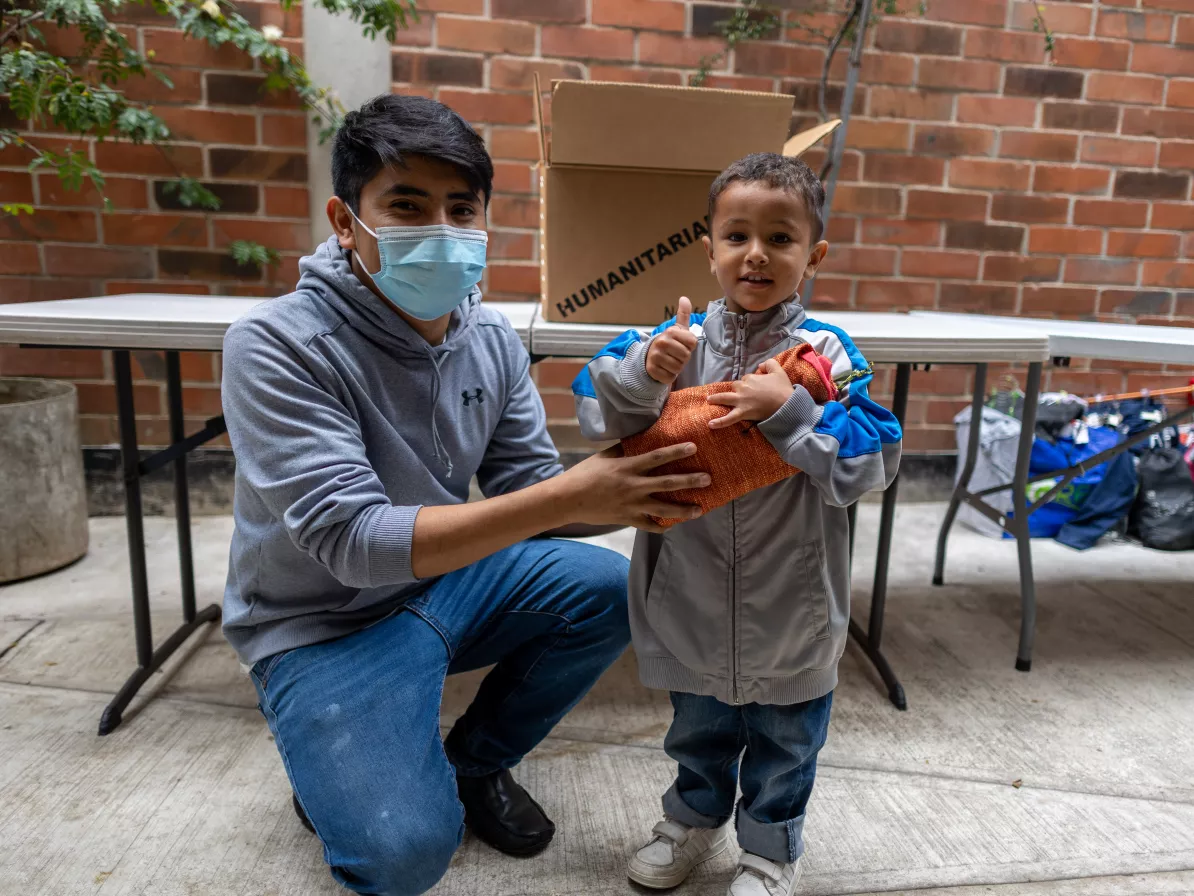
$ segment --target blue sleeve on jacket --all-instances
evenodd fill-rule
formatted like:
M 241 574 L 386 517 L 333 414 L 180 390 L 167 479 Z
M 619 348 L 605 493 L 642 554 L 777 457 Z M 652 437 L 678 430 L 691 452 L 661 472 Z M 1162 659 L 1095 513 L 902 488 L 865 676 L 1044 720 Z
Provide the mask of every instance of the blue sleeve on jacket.
M 870 366 L 845 333 L 841 329 L 807 319 L 801 327 L 810 332 L 828 331 L 834 335 L 850 362 L 850 372 L 839 385 L 839 400 L 818 407 L 809 392 L 801 387 L 795 388 L 791 397 L 775 415 L 759 424 L 759 428 L 786 461 L 806 473 L 821 492 L 826 502 L 836 506 L 847 506 L 859 500 L 867 491 L 887 488 L 895 478 L 902 450 L 902 430 L 893 413 L 869 397 L 869 385 L 873 378 Z
M 620 361 L 625 357 L 631 346 L 641 342 L 641 337 L 638 331 L 632 329 L 626 331 L 614 339 L 604 347 L 594 356 L 593 361 L 605 357 Z M 596 399 L 597 395 L 590 372 L 590 365 L 586 364 L 577 375 L 572 384 L 572 389 L 574 396 Z
M 675 323 L 674 316 L 656 328 L 644 339 L 637 330 L 628 330 L 611 341 L 579 372 L 572 385 L 578 419 L 584 436 L 595 441 L 626 438 L 648 428 L 657 420 L 671 388 L 654 380 L 646 372 L 646 355 L 652 339 Z M 702 325 L 707 314 L 692 314 L 690 320 L 693 325 Z
M 846 352 L 852 367 L 851 380 L 841 390 L 838 403 L 827 406 L 821 421 L 814 429 L 837 439 L 842 446 L 839 457 L 853 457 L 880 451 L 883 444 L 896 444 L 902 442 L 902 428 L 892 412 L 872 400 L 869 395 L 869 386 L 874 378 L 870 365 L 845 332 L 839 328 L 813 320 L 806 320 L 804 327 L 810 330 L 826 330 L 837 336 Z
M 631 346 L 643 341 L 639 332 L 633 328 L 624 332 L 610 342 L 597 353 L 592 360 L 607 357 L 620 361 L 625 357 Z M 597 398 L 590 372 L 590 365 L 586 365 L 575 378 L 572 385 L 573 396 L 593 398 Z M 664 331 L 675 323 L 676 318 L 672 317 L 657 327 L 648 334 L 648 340 Z M 706 317 L 706 313 L 693 313 L 690 319 L 692 324 L 702 325 Z

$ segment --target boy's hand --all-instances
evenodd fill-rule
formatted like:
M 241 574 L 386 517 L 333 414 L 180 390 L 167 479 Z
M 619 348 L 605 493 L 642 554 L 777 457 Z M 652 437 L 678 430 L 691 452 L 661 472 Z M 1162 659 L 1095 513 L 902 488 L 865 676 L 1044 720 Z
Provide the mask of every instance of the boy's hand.
M 697 338 L 690 330 L 691 301 L 686 297 L 680 297 L 675 323 L 652 341 L 645 363 L 646 371 L 650 377 L 661 384 L 670 385 L 676 380 L 697 345 Z
M 770 359 L 758 368 L 760 372 L 749 374 L 734 383 L 732 391 L 712 395 L 707 398 L 708 403 L 730 407 L 730 412 L 709 422 L 710 429 L 724 428 L 742 421 L 763 421 L 774 415 L 791 396 L 794 388 L 782 366 L 774 359 Z

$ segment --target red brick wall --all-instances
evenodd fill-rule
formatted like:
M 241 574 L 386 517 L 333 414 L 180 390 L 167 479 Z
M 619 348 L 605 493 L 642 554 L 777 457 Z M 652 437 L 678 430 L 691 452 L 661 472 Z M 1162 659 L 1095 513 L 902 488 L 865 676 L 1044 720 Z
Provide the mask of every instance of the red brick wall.
M 153 147 L 63 139 L 61 133 L 28 131 L 30 142 L 43 148 L 83 147 L 109 177 L 105 192 L 115 208 L 105 215 L 95 190 L 67 191 L 52 173 L 28 173 L 29 152 L 14 146 L 0 152 L 0 201 L 34 203 L 34 216 L 0 217 L 0 302 L 18 302 L 136 292 L 242 295 L 275 295 L 291 287 L 297 275 L 297 261 L 309 243 L 305 117 L 292 98 L 261 95 L 262 74 L 255 72 L 252 61 L 231 48 L 215 50 L 205 43 L 186 39 L 163 18 L 133 3 L 121 20 L 127 35 L 154 54 L 175 87 L 169 91 L 155 78 L 128 81 L 128 95 L 151 103 L 178 138 L 165 155 Z M 34 350 L 0 347 L 0 375 L 53 376 L 79 384 L 82 438 L 85 445 L 104 445 L 116 442 L 115 407 L 110 360 L 102 352 Z M 168 442 L 163 364 L 150 353 L 135 368 L 140 436 L 146 445 Z M 184 354 L 185 408 L 192 426 L 219 412 L 218 359 L 209 353 Z M 284 14 L 277 3 L 244 2 L 238 8 L 257 27 L 272 23 L 284 29 L 284 44 L 301 53 L 302 21 L 299 9 Z M 179 173 L 199 178 L 223 200 L 221 212 L 188 211 L 161 187 Z M 227 251 L 234 240 L 252 240 L 281 250 L 282 261 L 273 272 L 238 267 Z M 53 44 L 66 56 L 78 42 L 69 32 L 53 36 Z M 9 120 L 3 126 L 20 127 L 22 123 Z M 0 117 L 10 114 L 4 102 Z
M 937 309 L 1194 325 L 1194 0 L 1112 0 L 1042 4 L 1057 44 L 1050 60 L 1043 35 L 1033 31 L 1034 3 L 1017 0 L 929 0 L 926 15 L 886 19 L 871 32 L 830 230 L 831 257 L 818 286 L 816 307 L 860 310 Z M 88 209 L 43 223 L 5 224 L 1 289 L 6 300 L 142 288 L 278 292 L 293 276 L 293 258 L 306 246 L 304 156 L 298 115 L 287 109 L 255 104 L 235 61 L 191 49 L 177 79 L 190 90 L 174 124 L 192 128 L 184 156 L 205 178 L 238 185 L 257 200 L 244 214 L 194 215 L 159 209 L 141 151 L 103 156 L 126 171 L 124 208 L 148 221 L 134 238 Z M 475 123 L 487 139 L 497 167 L 487 294 L 495 299 L 532 299 L 538 290 L 531 75 L 682 83 L 703 56 L 722 49 L 712 27 L 734 4 L 669 0 L 422 0 L 423 22 L 399 36 L 393 57 L 394 90 L 437 96 Z M 813 123 L 823 50 L 795 28 L 785 38 L 741 46 L 709 81 L 709 85 L 787 91 L 796 95 L 795 129 Z M 963 402 L 969 379 L 960 369 L 936 368 L 915 375 L 907 445 L 914 452 L 953 447 L 952 415 Z M 99 357 L 3 352 L 0 372 L 51 373 L 89 381 L 85 438 L 90 444 L 111 440 L 110 399 Z M 1072 368 L 1050 372 L 1050 385 L 1083 393 L 1183 383 L 1190 372 L 1106 363 L 1094 368 L 1077 358 Z M 218 247 L 235 238 L 252 238 L 291 251 L 274 286 L 226 278 Z M 579 445 L 567 388 L 576 365 L 549 361 L 536 371 L 557 439 L 563 449 Z M 0 194 L 25 197 L 33 187 L 8 153 L 0 159 Z M 214 386 L 188 390 L 196 414 L 214 411 Z M 192 357 L 188 375 L 196 387 L 213 377 L 213 365 Z M 39 273 L 67 258 L 70 280 L 40 278 Z M 39 203 L 55 216 L 53 191 L 41 185 Z M 843 52 L 829 100 L 837 104 L 845 61 Z M 146 401 L 161 404 L 160 385 L 145 383 Z M 301 33 L 292 14 L 288 35 Z

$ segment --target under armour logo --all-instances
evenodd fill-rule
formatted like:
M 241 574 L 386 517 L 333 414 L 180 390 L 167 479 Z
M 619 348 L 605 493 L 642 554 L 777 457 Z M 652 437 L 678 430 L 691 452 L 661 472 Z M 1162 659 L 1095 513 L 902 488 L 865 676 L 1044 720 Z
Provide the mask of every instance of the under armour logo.
M 480 388 L 476 388 L 472 393 L 465 391 L 461 393 L 463 398 L 463 403 L 465 407 L 468 407 L 472 401 L 476 401 L 479 404 L 483 403 L 484 399 L 483 390 Z

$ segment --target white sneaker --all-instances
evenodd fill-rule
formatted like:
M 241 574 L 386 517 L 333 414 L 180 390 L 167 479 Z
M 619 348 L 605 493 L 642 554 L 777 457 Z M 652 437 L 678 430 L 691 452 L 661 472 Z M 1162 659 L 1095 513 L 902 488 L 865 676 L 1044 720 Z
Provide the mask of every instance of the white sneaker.
M 738 871 L 729 889 L 727 896 L 793 896 L 801 877 L 800 861 L 786 864 L 778 864 L 759 856 L 744 851 L 739 860 Z
M 728 838 L 725 827 L 714 829 L 690 827 L 667 816 L 653 828 L 653 838 L 629 858 L 628 875 L 633 882 L 650 888 L 665 889 L 676 887 L 683 883 L 695 866 L 718 855 L 727 848 Z

